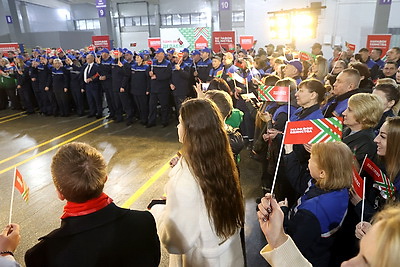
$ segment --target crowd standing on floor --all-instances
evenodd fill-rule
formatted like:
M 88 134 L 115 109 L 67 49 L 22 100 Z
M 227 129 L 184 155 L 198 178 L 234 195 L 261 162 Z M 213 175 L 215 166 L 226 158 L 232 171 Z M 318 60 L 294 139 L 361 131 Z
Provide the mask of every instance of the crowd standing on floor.
M 75 143 L 63 146 L 52 160 L 52 174 L 59 198 L 67 201 L 60 228 L 42 238 L 25 256 L 26 266 L 158 266 L 160 259 L 160 241 L 170 254 L 170 266 L 244 266 L 246 261 L 244 235 L 244 207 L 239 178 L 240 152 L 246 144 L 251 157 L 260 162 L 262 169 L 260 196 L 257 215 L 263 232 L 269 244 L 261 250 L 261 255 L 273 266 L 321 266 L 395 266 L 399 259 L 395 249 L 400 241 L 399 207 L 389 207 L 399 199 L 400 177 L 400 119 L 399 115 L 400 47 L 391 47 L 383 61 L 382 50 L 361 48 L 357 54 L 348 47 L 346 52 L 339 46 L 334 46 L 330 59 L 323 57 L 320 43 L 315 43 L 310 53 L 295 51 L 293 46 L 268 45 L 264 48 L 244 50 L 238 44 L 235 51 L 214 54 L 210 49 L 177 51 L 173 49 L 132 52 L 126 49 L 87 51 L 69 51 L 66 55 L 61 48 L 51 57 L 47 50 L 35 49 L 31 55 L 10 53 L 0 61 L 0 108 L 24 109 L 27 114 L 40 113 L 46 116 L 84 116 L 102 118 L 105 101 L 110 119 L 130 125 L 137 120 L 147 127 L 154 127 L 158 119 L 165 128 L 174 116 L 179 122 L 178 135 L 183 148 L 171 162 L 170 179 L 166 187 L 166 198 L 149 207 L 152 214 L 117 208 L 102 190 L 107 178 L 104 160 L 99 152 L 85 144 Z M 281 152 L 282 141 L 286 122 L 325 118 L 342 116 L 344 126 L 342 142 L 318 144 L 285 145 Z M 367 176 L 364 203 L 352 186 L 354 170 L 359 171 L 366 158 L 375 163 L 394 186 L 393 194 L 389 196 Z M 11 259 L 19 240 L 19 226 L 11 223 L 0 236 L 0 254 Z M 259 86 L 281 86 L 289 88 L 290 102 L 264 102 L 257 99 Z M 139 233 L 117 233 L 111 228 L 123 229 L 136 222 Z M 126 252 L 122 249 L 130 246 L 128 242 L 144 245 Z M 89 256 L 78 256 L 85 250 L 82 246 L 92 248 Z M 273 198 L 270 193 L 275 175 L 277 180 Z M 374 238 L 378 241 L 373 247 L 370 243 Z

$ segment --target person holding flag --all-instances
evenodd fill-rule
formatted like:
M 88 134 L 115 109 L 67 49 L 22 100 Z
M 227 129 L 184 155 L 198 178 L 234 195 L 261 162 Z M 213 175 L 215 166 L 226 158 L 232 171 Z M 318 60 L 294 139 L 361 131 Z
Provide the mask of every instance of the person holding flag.
M 289 203 L 292 205 L 297 198 L 295 193 L 288 182 L 284 172 L 285 168 L 284 164 L 282 161 L 278 167 L 277 163 L 280 152 L 285 125 L 289 118 L 289 113 L 292 114 L 297 110 L 296 98 L 294 96 L 297 88 L 295 80 L 287 77 L 276 82 L 275 86 L 284 87 L 289 88 L 290 96 L 287 101 L 291 102 L 277 102 L 277 107 L 271 109 L 263 115 L 264 121 L 268 123 L 272 121 L 272 127 L 268 128 L 267 132 L 262 135 L 265 142 L 268 142 L 267 161 L 266 173 L 263 175 L 265 191 L 269 191 L 271 190 L 274 177 L 274 171 L 279 168 L 277 175 L 279 180 L 275 193 L 278 198 L 285 196 L 289 196 Z
M 383 124 L 377 136 L 374 141 L 377 145 L 377 153 L 381 160 L 380 165 L 379 163 L 381 173 L 388 178 L 389 182 L 393 184 L 395 191 L 391 193 L 393 198 L 385 197 L 383 196 L 387 193 L 381 194 L 383 187 L 373 186 L 371 182 L 367 183 L 365 206 L 364 222 L 357 224 L 356 229 L 356 233 L 360 238 L 364 236 L 370 225 L 370 221 L 373 215 L 378 211 L 383 208 L 385 204 L 390 203 L 394 200 L 398 202 L 400 198 L 400 145 L 398 141 L 400 138 L 400 117 L 394 117 L 390 118 L 387 118 L 386 122 Z M 353 203 L 356 203 L 355 207 L 359 214 L 361 206 L 361 199 L 355 195 L 353 195 Z
M 283 201 L 279 203 L 285 214 L 285 232 L 290 235 L 296 245 L 307 260 L 311 262 L 313 266 L 328 266 L 331 260 L 331 248 L 336 237 L 335 233 L 339 230 L 346 215 L 348 207 L 349 195 L 349 189 L 352 184 L 352 166 L 353 156 L 351 151 L 343 142 L 330 142 L 326 143 L 317 143 L 312 146 L 308 169 L 301 165 L 293 151 L 293 145 L 285 145 L 285 154 L 284 159 L 286 166 L 286 175 L 290 183 L 297 192 L 302 195 L 294 206 L 289 210 L 287 200 Z
M 171 66 L 172 72 L 171 77 L 170 86 L 174 100 L 175 106 L 175 115 L 178 120 L 179 115 L 179 111 L 181 106 L 184 101 L 188 96 L 189 81 L 190 75 L 190 69 L 188 65 L 182 61 L 182 57 L 181 59 L 175 51 L 172 57 L 171 62 Z
M 212 59 L 212 68 L 210 69 L 209 76 L 207 80 L 208 81 L 212 80 L 214 78 L 221 78 L 223 74 L 224 70 L 224 66 L 223 66 L 221 57 L 217 56 L 214 56 Z
M 349 98 L 347 109 L 343 113 L 344 116 L 343 123 L 347 128 L 343 130 L 343 142 L 352 150 L 357 165 L 357 169 L 362 166 L 366 156 L 373 161 L 377 161 L 377 147 L 374 141 L 375 136 L 374 127 L 379 121 L 383 113 L 383 105 L 380 99 L 375 95 L 364 93 L 360 93 L 354 95 Z M 334 247 L 334 258 L 337 264 L 356 255 L 358 250 L 357 240 L 354 235 L 354 230 L 361 217 L 361 203 L 359 203 L 361 199 L 352 189 L 351 194 L 348 212 L 342 227 L 338 234 L 337 242 Z M 370 179 L 366 179 L 366 196 L 372 186 Z M 370 203 L 374 203 L 373 199 Z
M 150 93 L 149 114 L 149 118 L 148 123 L 146 127 L 148 128 L 152 127 L 156 125 L 157 106 L 159 102 L 161 106 L 161 118 L 162 128 L 166 127 L 169 123 L 170 106 L 169 102 L 170 98 L 170 81 L 172 72 L 171 69 L 171 63 L 166 58 L 164 49 L 160 48 L 155 52 L 156 56 L 152 63 L 151 71 L 149 71 L 150 81 Z

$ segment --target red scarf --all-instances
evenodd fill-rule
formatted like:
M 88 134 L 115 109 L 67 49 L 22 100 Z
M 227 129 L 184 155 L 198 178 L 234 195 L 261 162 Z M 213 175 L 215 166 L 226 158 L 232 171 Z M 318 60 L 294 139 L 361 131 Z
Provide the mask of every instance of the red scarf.
M 66 205 L 64 206 L 64 210 L 63 214 L 60 219 L 62 219 L 90 214 L 102 209 L 114 201 L 104 193 L 102 193 L 99 197 L 89 200 L 83 203 L 76 203 L 68 201 Z

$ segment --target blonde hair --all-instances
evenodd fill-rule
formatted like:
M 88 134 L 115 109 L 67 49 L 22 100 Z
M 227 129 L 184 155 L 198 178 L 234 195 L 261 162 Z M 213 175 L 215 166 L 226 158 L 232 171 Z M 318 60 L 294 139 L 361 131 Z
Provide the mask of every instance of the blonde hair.
M 398 266 L 399 262 L 399 257 L 398 253 L 400 250 L 400 205 L 394 206 L 389 206 L 380 212 L 376 214 L 372 221 L 376 229 L 376 237 L 374 246 L 376 249 L 375 256 L 372 261 L 371 266 L 376 267 L 385 267 Z
M 311 149 L 311 153 L 313 157 L 316 161 L 318 167 L 326 173 L 326 179 L 317 180 L 316 185 L 320 188 L 327 191 L 330 190 L 336 190 L 346 188 L 350 188 L 352 184 L 352 173 L 353 155 L 349 147 L 345 144 L 341 142 L 331 142 L 327 143 L 322 143 L 314 144 Z
M 367 93 L 359 93 L 350 97 L 348 101 L 348 105 L 354 113 L 356 121 L 361 124 L 363 129 L 372 128 L 376 126 L 380 120 L 383 114 L 384 109 L 383 104 L 379 97 L 375 95 Z

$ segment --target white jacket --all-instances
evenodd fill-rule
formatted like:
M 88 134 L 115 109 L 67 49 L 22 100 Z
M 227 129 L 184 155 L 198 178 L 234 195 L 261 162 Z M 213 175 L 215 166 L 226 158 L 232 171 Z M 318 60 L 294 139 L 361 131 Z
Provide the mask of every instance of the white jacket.
M 181 158 L 176 166 L 169 173 L 170 179 L 166 186 L 167 199 L 165 207 L 159 216 L 155 215 L 157 222 L 158 233 L 162 243 L 170 254 L 170 262 L 169 266 L 174 267 L 233 267 L 244 267 L 244 262 L 238 228 L 238 232 L 220 245 L 221 241 L 215 233 L 213 225 L 210 221 L 207 213 L 201 188 L 195 179 L 188 166 L 185 160 Z

